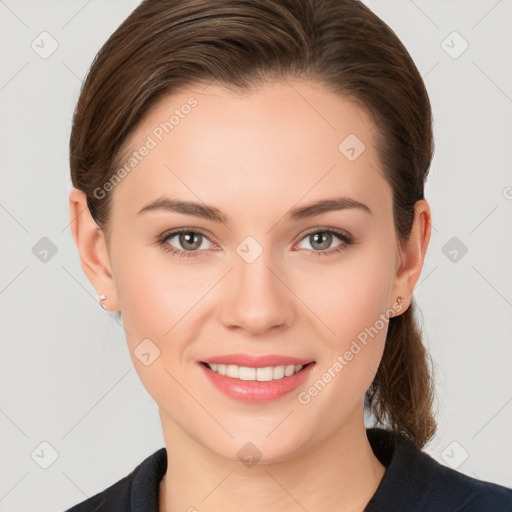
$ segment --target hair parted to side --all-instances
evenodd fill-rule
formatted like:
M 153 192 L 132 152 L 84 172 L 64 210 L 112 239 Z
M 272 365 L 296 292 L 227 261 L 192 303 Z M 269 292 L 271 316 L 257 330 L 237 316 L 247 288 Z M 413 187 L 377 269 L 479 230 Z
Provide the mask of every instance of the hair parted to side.
M 236 92 L 252 91 L 261 82 L 292 78 L 316 81 L 360 107 L 375 124 L 375 144 L 385 178 L 393 189 L 393 213 L 398 243 L 404 242 L 410 234 L 414 218 L 414 203 L 424 197 L 424 186 L 433 155 L 432 111 L 425 85 L 409 53 L 389 26 L 358 0 L 157 0 L 145 0 L 123 22 L 99 51 L 83 84 L 74 115 L 70 143 L 70 163 L 72 184 L 86 194 L 91 216 L 108 235 L 111 192 L 99 197 L 97 193 L 122 165 L 131 135 L 159 99 L 192 85 L 214 83 Z M 413 299 L 403 315 L 391 318 L 381 363 L 365 398 L 365 405 L 373 412 L 378 424 L 406 435 L 421 449 L 435 434 L 436 424 L 433 412 L 434 392 L 431 363 L 415 318 L 415 305 Z

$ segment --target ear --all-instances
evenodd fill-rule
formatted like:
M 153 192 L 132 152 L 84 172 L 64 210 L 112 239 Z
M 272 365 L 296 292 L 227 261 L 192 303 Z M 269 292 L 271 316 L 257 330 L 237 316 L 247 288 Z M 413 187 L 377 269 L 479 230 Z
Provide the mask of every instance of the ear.
M 414 221 L 409 238 L 405 240 L 400 248 L 399 255 L 397 261 L 397 268 L 393 286 L 393 294 L 392 299 L 394 302 L 398 296 L 402 297 L 402 306 L 399 311 L 403 314 L 410 305 L 412 294 L 421 274 L 425 257 L 431 234 L 431 227 L 432 223 L 430 206 L 424 198 L 415 203 L 414 210 Z
M 73 188 L 69 195 L 70 226 L 73 238 L 78 249 L 82 268 L 87 277 L 95 289 L 97 296 L 105 294 L 107 299 L 101 302 L 105 308 L 111 311 L 118 311 L 119 307 L 116 289 L 113 277 L 107 243 L 104 233 L 91 216 L 87 203 L 86 196 L 83 191 Z

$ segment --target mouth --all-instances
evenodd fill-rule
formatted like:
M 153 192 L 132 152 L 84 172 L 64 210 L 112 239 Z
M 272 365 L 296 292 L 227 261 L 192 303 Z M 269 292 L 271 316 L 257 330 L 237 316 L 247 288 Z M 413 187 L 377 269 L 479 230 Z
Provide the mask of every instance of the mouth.
M 206 361 L 200 361 L 198 366 L 206 377 L 208 382 L 229 398 L 244 402 L 269 402 L 289 394 L 303 384 L 310 375 L 316 365 L 316 361 L 285 357 L 268 356 L 258 358 L 247 356 L 233 355 Z M 234 360 L 239 363 L 234 365 Z
M 305 368 L 313 364 L 313 361 L 304 365 L 283 365 L 259 367 L 240 366 L 233 364 L 212 363 L 200 362 L 210 370 L 220 375 L 244 381 L 268 382 L 282 379 L 290 377 L 298 373 Z

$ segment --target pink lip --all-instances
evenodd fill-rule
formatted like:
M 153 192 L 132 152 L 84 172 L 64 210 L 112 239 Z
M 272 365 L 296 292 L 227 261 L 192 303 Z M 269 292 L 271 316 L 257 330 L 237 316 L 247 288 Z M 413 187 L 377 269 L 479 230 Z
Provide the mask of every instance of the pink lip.
M 247 381 L 225 376 L 213 371 L 204 364 L 198 364 L 201 370 L 212 384 L 219 390 L 227 396 L 243 402 L 251 402 L 256 403 L 269 402 L 279 398 L 289 393 L 297 388 L 308 378 L 316 364 L 312 362 L 290 377 L 285 377 L 275 380 L 262 382 L 258 381 Z M 274 366 L 274 364 L 270 364 L 264 363 L 268 366 Z M 293 358 L 286 358 L 290 362 Z
M 227 354 L 229 355 L 217 356 L 203 360 L 203 362 L 209 363 L 226 364 L 231 364 L 239 366 L 259 368 L 264 367 L 285 365 L 305 365 L 313 361 L 310 359 L 302 359 L 288 356 L 276 355 L 253 356 L 248 354 Z

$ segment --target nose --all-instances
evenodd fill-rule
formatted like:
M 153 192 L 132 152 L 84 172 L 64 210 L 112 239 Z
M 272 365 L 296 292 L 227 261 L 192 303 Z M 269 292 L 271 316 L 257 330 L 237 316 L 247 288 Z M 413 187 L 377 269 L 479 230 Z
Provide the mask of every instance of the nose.
M 296 313 L 293 303 L 293 294 L 287 286 L 282 269 L 274 265 L 265 252 L 251 264 L 236 256 L 233 270 L 226 277 L 223 284 L 223 297 L 220 318 L 221 322 L 229 329 L 237 329 L 244 331 L 253 336 L 260 335 L 288 327 L 293 323 Z

